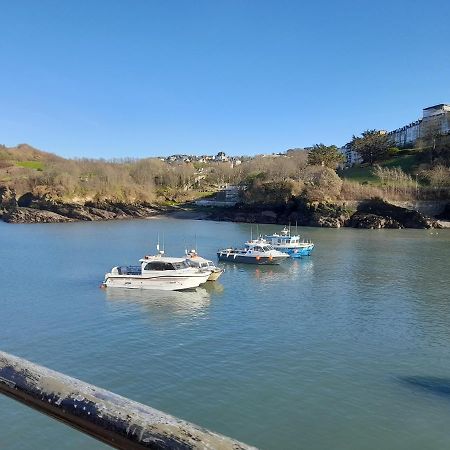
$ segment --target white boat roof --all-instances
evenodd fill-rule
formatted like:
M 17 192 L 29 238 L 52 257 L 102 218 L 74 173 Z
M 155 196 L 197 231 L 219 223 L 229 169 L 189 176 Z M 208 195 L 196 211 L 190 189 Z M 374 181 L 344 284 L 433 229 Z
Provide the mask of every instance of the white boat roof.
M 151 256 L 146 256 L 138 261 L 142 262 L 146 262 L 157 261 L 172 263 L 179 262 L 184 262 L 185 258 L 174 257 L 170 257 L 159 255 L 155 255 Z
M 208 260 L 198 255 L 193 256 L 189 256 L 189 254 L 186 259 L 192 260 L 200 262 L 213 262 L 210 260 Z

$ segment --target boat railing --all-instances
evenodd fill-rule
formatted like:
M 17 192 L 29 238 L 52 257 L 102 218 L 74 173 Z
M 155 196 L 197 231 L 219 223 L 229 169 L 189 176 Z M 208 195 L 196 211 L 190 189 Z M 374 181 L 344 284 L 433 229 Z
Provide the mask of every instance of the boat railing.
M 152 449 L 156 450 L 185 449 L 205 449 L 242 450 L 255 448 L 172 416 L 145 405 L 76 379 L 4 352 L 0 352 L 0 393 L 54 418 L 117 449 Z M 3 435 L 8 430 L 3 430 Z

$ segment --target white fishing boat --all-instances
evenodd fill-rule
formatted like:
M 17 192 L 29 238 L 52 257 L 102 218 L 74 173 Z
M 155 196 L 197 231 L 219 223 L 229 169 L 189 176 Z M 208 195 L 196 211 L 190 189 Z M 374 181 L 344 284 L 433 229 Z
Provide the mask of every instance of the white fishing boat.
M 134 289 L 145 289 L 166 290 L 170 291 L 179 290 L 192 289 L 196 288 L 207 281 L 213 271 L 191 267 L 184 258 L 165 257 L 163 251 L 158 254 L 153 256 L 146 256 L 139 260 L 140 266 L 119 266 L 113 267 L 111 271 L 105 275 L 103 286 L 108 287 Z
M 216 281 L 221 275 L 224 271 L 223 269 L 218 267 L 211 261 L 199 256 L 195 250 L 190 250 L 192 251 L 188 252 L 187 251 L 186 260 L 190 266 L 202 270 L 210 270 L 211 272 L 210 277 L 209 275 L 208 281 Z

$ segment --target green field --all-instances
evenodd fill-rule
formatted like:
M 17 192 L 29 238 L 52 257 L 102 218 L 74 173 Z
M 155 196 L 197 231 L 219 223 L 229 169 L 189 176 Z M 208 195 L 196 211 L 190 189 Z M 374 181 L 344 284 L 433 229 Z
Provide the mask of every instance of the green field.
M 39 161 L 19 161 L 21 162 L 16 162 L 16 165 L 21 167 L 33 169 L 38 170 L 43 170 L 43 163 Z

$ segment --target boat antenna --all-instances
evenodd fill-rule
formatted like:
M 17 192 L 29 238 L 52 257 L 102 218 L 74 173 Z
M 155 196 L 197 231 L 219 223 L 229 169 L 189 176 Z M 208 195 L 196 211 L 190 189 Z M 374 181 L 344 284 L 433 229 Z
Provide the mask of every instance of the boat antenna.
M 251 224 L 251 237 L 250 241 L 254 240 L 253 239 L 252 228 L 253 228 Z
M 296 233 L 298 236 L 298 222 L 296 219 Z
M 197 235 L 195 232 L 195 251 L 197 254 Z
M 158 231 L 157 238 L 157 243 L 156 247 L 158 254 L 160 250 L 160 245 L 159 240 L 160 242 L 160 236 Z
M 162 239 L 162 245 L 163 253 L 165 253 L 165 241 L 164 236 L 165 236 L 163 232 Z
M 290 237 L 291 233 L 291 222 L 289 221 L 288 229 L 289 235 Z
M 259 226 L 260 225 L 256 224 L 256 229 L 257 239 L 259 239 Z

